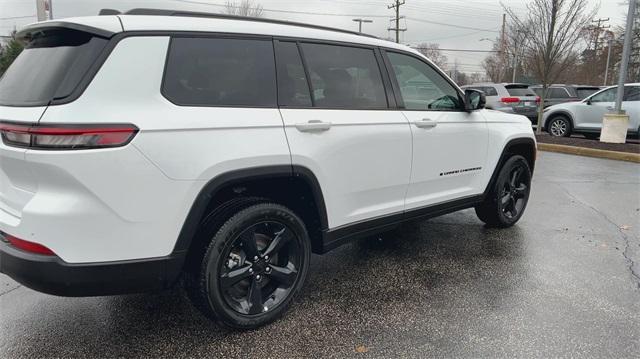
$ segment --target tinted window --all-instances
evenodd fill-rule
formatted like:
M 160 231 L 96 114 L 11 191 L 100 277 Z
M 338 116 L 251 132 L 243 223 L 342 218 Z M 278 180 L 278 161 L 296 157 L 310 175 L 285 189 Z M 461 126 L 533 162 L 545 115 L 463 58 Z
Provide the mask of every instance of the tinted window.
M 452 84 L 451 84 L 431 66 L 424 62 L 414 57 L 397 53 L 389 52 L 388 55 L 390 61 L 404 102 L 405 108 L 411 110 L 457 110 L 462 108 L 458 92 Z
M 595 93 L 600 90 L 598 89 L 600 88 L 578 88 L 576 89 L 577 97 L 581 99 L 582 99 L 586 98 Z
M 273 46 L 271 41 L 236 39 L 208 38 L 173 38 L 168 56 L 162 93 L 173 102 L 181 105 L 206 106 L 237 106 L 276 107 L 276 85 Z
M 25 49 L 16 59 L 0 80 L 0 104 L 11 105 L 47 105 L 52 99 L 61 99 L 70 95 L 104 48 L 108 40 L 96 37 L 79 31 L 69 30 L 52 30 L 43 33 L 28 43 Z
M 473 86 L 467 88 L 478 90 L 484 92 L 486 96 L 498 96 L 497 91 L 495 88 L 491 87 L 484 87 Z
M 626 86 L 625 89 L 624 97 L 624 101 L 640 101 L 640 86 Z
M 536 96 L 536 94 L 534 91 L 527 87 L 517 86 L 506 86 L 506 88 L 510 96 Z
M 533 88 L 529 88 L 532 90 L 533 90 L 536 95 L 542 97 L 543 92 L 543 88 L 537 87 Z
M 297 45 L 296 43 L 288 42 L 279 42 L 277 48 L 278 90 L 279 100 L 280 106 L 312 106 L 307 79 Z
M 618 88 L 611 88 L 595 95 L 591 98 L 592 103 L 593 102 L 614 102 L 616 97 L 617 89 Z
M 551 88 L 550 91 L 550 98 L 569 98 L 569 94 L 562 88 Z
M 374 109 L 387 108 L 387 100 L 379 67 L 373 51 L 368 49 L 329 45 L 311 44 L 303 44 L 302 46 L 312 85 L 315 107 L 328 108 Z

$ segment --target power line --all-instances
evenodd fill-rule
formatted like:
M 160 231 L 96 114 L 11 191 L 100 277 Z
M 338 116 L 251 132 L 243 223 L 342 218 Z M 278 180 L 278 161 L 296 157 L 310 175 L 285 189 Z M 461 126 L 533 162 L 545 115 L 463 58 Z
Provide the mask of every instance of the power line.
M 0 20 L 9 20 L 18 19 L 29 18 L 33 18 L 37 16 L 35 15 L 23 15 L 25 16 L 21 16 L 5 17 L 1 17 Z
M 438 50 L 444 51 L 459 52 L 467 52 L 488 53 L 496 53 L 501 51 L 495 50 L 489 50 L 469 49 L 455 49 L 439 48 Z M 426 50 L 429 48 L 421 47 L 414 47 L 414 49 L 421 50 Z
M 500 32 L 494 29 L 485 29 L 474 27 L 464 26 L 438 22 L 421 19 L 419 19 L 411 17 L 407 17 L 408 20 L 425 23 L 433 24 L 442 26 L 446 26 L 464 29 L 475 30 L 483 32 L 493 32 L 497 33 Z

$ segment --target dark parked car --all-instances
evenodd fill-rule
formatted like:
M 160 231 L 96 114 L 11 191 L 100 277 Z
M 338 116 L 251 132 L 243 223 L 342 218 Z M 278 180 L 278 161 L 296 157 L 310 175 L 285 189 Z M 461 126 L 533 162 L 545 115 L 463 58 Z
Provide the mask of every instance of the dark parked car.
M 569 102 L 580 101 L 599 91 L 602 87 L 586 85 L 564 85 L 554 84 L 549 87 L 547 96 L 544 101 L 544 108 L 548 107 L 552 105 Z M 543 97 L 543 87 L 540 85 L 530 87 L 538 96 Z

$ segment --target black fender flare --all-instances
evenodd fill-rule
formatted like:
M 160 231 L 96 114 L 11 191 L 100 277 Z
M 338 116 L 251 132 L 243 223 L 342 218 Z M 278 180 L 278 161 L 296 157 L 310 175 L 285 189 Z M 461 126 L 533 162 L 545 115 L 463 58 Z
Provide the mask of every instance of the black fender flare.
M 515 146 L 521 146 L 523 145 L 531 148 L 533 152 L 533 158 L 531 164 L 531 172 L 533 175 L 537 153 L 536 142 L 532 138 L 526 137 L 512 139 L 506 143 L 502 150 L 500 157 L 495 167 L 491 177 L 482 195 L 483 200 L 488 196 L 495 182 L 502 167 L 509 157 L 511 149 Z
M 233 184 L 242 182 L 248 180 L 254 180 L 280 178 L 300 178 L 308 184 L 312 191 L 321 223 L 322 229 L 328 228 L 327 212 L 321 187 L 314 173 L 306 167 L 295 165 L 273 165 L 269 166 L 254 167 L 226 172 L 215 177 L 205 184 L 195 199 L 187 216 L 183 224 L 173 251 L 174 254 L 187 252 L 196 233 L 199 225 L 211 200 L 218 194 L 221 189 Z

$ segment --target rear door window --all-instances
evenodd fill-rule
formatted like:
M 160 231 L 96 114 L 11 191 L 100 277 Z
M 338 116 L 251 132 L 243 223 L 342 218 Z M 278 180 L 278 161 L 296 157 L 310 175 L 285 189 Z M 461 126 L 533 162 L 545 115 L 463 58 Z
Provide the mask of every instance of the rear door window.
M 304 67 L 301 58 L 297 44 L 294 42 L 277 42 L 277 61 L 278 83 L 278 89 L 279 105 L 286 107 L 311 107 L 312 105 L 309 86 L 307 81 Z
M 63 99 L 71 95 L 106 46 L 108 40 L 80 31 L 65 29 L 44 30 L 27 43 L 26 47 L 9 68 L 0 80 L 0 105 L 19 106 L 45 106 L 55 99 Z
M 588 97 L 600 90 L 599 88 L 577 88 L 576 90 L 577 96 L 578 98 L 583 99 Z
M 321 108 L 362 109 L 384 109 L 388 107 L 388 103 L 380 69 L 373 50 L 365 48 L 306 43 L 301 45 L 308 69 L 312 87 L 312 92 L 315 106 Z
M 167 62 L 163 84 L 163 94 L 173 103 L 184 106 L 265 107 L 276 107 L 276 73 L 272 40 L 215 38 L 184 38 L 178 37 L 172 39 Z
M 624 101 L 640 101 L 640 86 L 627 86 L 625 87 L 624 96 Z

